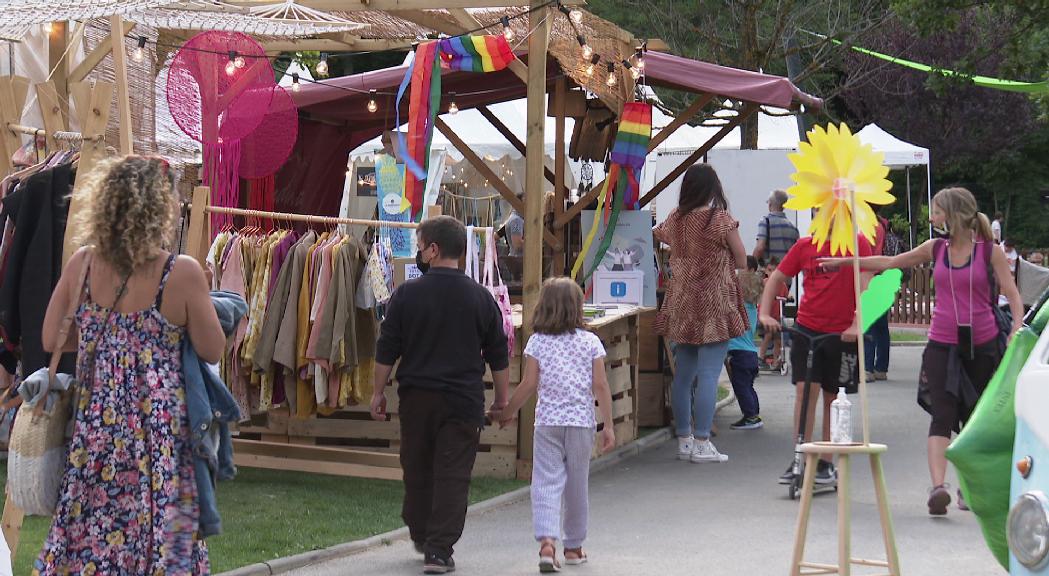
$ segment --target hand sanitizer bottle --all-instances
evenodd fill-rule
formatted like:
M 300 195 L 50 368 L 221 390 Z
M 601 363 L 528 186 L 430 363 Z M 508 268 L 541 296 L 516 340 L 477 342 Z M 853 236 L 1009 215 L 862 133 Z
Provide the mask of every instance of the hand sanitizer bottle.
M 848 399 L 846 393 L 845 388 L 841 387 L 836 398 L 831 405 L 831 443 L 847 444 L 852 442 L 852 404 Z

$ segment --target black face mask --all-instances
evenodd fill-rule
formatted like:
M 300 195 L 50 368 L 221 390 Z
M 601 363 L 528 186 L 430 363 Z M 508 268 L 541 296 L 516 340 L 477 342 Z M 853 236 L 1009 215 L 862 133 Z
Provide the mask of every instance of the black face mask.
M 421 255 L 422 251 L 420 249 L 415 256 L 415 260 L 417 267 L 422 274 L 426 274 L 430 268 L 430 264 L 423 261 Z

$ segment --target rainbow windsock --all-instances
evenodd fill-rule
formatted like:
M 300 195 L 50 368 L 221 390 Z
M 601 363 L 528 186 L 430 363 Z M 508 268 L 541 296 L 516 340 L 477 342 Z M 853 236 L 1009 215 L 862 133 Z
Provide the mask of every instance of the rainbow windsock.
M 612 162 L 627 168 L 643 168 L 652 132 L 652 106 L 646 103 L 637 102 L 625 103 L 611 155 Z
M 421 214 L 429 160 L 434 121 L 440 101 L 441 79 L 440 70 L 437 58 L 437 42 L 425 42 L 417 46 L 413 65 L 410 70 L 411 82 L 409 117 L 405 163 L 408 169 L 405 181 L 405 199 L 412 205 L 412 218 L 417 219 Z
M 505 37 L 501 34 L 478 36 L 471 35 L 455 37 L 441 40 L 439 47 L 442 67 L 455 71 L 481 72 L 485 73 L 499 71 L 505 68 L 516 58 Z

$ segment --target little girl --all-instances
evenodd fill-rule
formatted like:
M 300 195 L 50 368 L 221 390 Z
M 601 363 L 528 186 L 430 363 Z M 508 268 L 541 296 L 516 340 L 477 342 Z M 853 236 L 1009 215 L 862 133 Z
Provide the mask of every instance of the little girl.
M 538 399 L 535 414 L 533 465 L 531 491 L 535 537 L 540 543 L 539 572 L 557 572 L 560 568 L 555 543 L 562 531 L 562 495 L 564 502 L 564 555 L 566 564 L 577 565 L 588 561 L 581 545 L 586 538 L 588 519 L 588 477 L 595 432 L 594 400 L 596 395 L 604 424 L 600 436 L 602 453 L 615 446 L 611 395 L 604 368 L 605 351 L 598 337 L 583 328 L 583 292 L 573 280 L 562 277 L 547 280 L 542 287 L 533 322 L 533 333 L 524 350 L 525 361 L 523 377 L 505 409 L 491 416 L 503 425 L 509 423 L 524 404 L 538 388 Z

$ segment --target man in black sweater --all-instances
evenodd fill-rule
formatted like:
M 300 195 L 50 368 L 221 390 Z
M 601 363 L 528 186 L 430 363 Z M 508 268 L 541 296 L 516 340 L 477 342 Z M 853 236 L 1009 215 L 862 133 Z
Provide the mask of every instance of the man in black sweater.
M 424 276 L 402 284 L 390 298 L 377 345 L 374 390 L 370 408 L 373 419 L 386 420 L 386 400 L 384 392 L 395 363 L 400 360 L 397 370 L 401 440 L 400 456 L 405 488 L 402 515 L 417 550 L 425 555 L 424 574 L 442 574 L 454 570 L 453 547 L 462 534 L 468 501 L 469 484 L 485 418 L 485 362 L 490 366 L 494 383 L 494 411 L 503 408 L 508 400 L 509 374 L 509 354 L 500 311 L 491 293 L 457 268 L 466 246 L 466 228 L 454 218 L 442 216 L 423 221 L 417 232 L 417 261 Z

